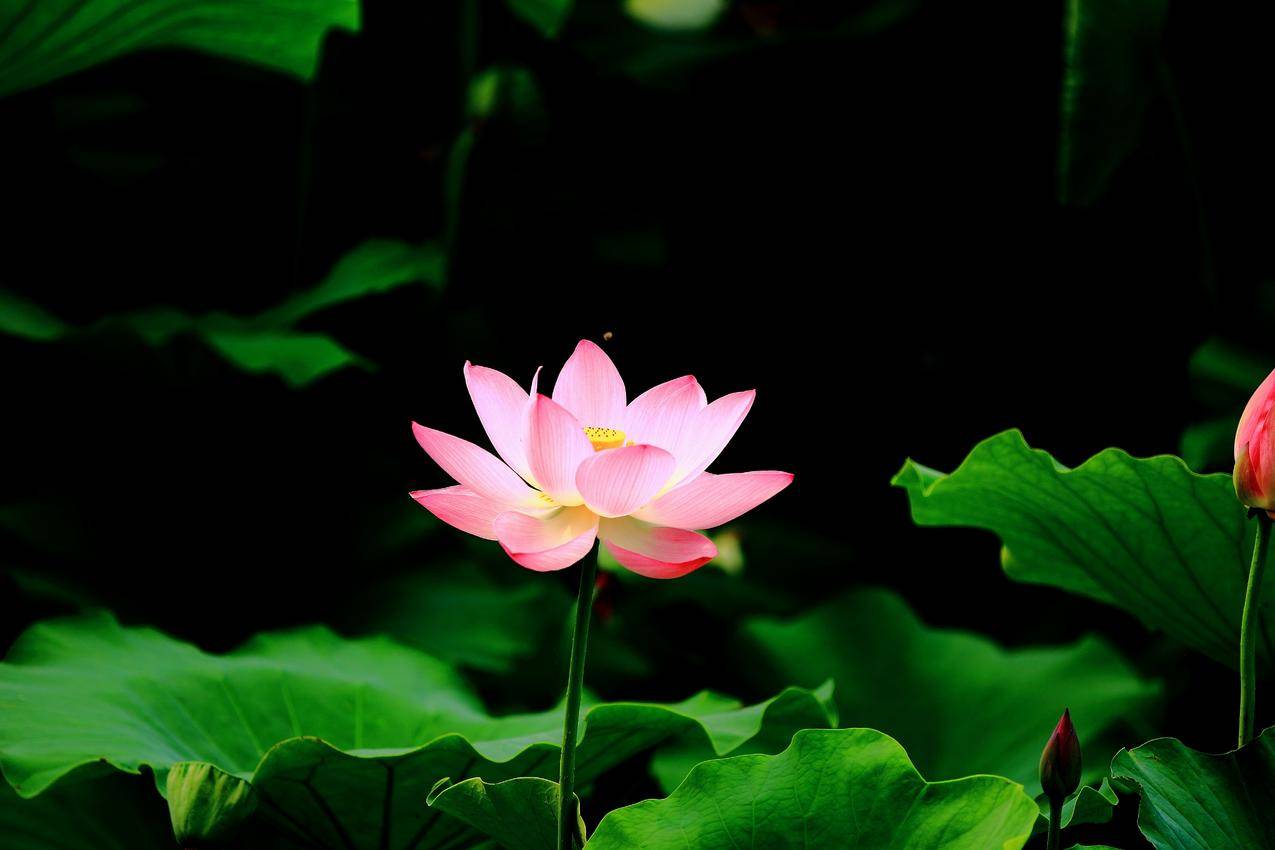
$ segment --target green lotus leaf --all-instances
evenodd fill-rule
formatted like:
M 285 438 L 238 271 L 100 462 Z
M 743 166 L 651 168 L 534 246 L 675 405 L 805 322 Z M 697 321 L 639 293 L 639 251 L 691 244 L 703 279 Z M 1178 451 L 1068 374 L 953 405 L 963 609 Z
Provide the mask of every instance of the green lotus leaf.
M 1030 449 L 1020 432 L 1012 429 L 978 444 L 956 471 L 946 475 L 909 460 L 892 482 L 907 491 L 914 521 L 920 525 L 980 527 L 993 531 L 1004 541 L 1003 564 L 1006 574 L 1019 581 L 1055 586 L 1120 607 L 1142 621 L 1231 666 L 1236 666 L 1240 618 L 1254 532 L 1226 474 L 1196 475 L 1174 456 L 1135 458 L 1118 449 L 1106 449 L 1072 470 L 1043 451 Z M 1275 657 L 1275 637 L 1269 617 L 1261 614 L 1259 656 L 1266 665 Z M 1275 596 L 1275 583 L 1266 584 L 1261 605 L 1264 610 Z
M 491 781 L 556 774 L 562 710 L 492 718 L 450 666 L 384 638 L 348 640 L 319 627 L 259 636 L 231 654 L 211 655 L 150 629 L 122 627 L 106 614 L 40 623 L 21 635 L 0 667 L 0 701 L 6 721 L 0 725 L 0 765 L 7 780 L 26 798 L 59 787 L 63 778 L 82 765 L 107 764 L 128 772 L 153 770 L 159 790 L 168 792 L 175 764 L 202 761 L 223 775 L 252 783 L 256 813 L 305 843 L 325 847 L 427 848 L 457 839 L 469 827 L 422 802 L 442 777 L 458 783 L 475 775 Z M 724 755 L 757 739 L 786 740 L 796 728 L 776 726 L 823 710 L 819 696 L 792 688 L 761 711 L 706 692 L 678 704 L 611 703 L 590 706 L 584 714 L 576 769 L 581 788 L 614 765 L 663 742 L 697 734 L 714 755 Z M 191 823 L 189 802 L 180 798 L 173 812 L 174 823 Z M 195 812 L 200 830 L 215 830 L 204 809 Z M 809 713 L 790 709 L 794 701 L 812 705 Z M 225 811 L 239 817 L 238 805 Z
M 874 589 L 855 592 L 793 620 L 753 619 L 744 626 L 749 652 L 765 682 L 781 681 L 812 685 L 831 677 L 837 682 L 836 701 L 842 724 L 878 728 L 901 741 L 923 774 L 940 780 L 980 772 L 1002 775 L 1035 789 L 1041 750 L 1064 708 L 1069 708 L 1089 754 L 1114 753 L 1127 738 L 1120 736 L 1127 722 L 1145 723 L 1144 716 L 1154 713 L 1161 692 L 1158 684 L 1142 679 L 1118 653 L 1096 636 L 1065 646 L 1004 649 L 987 638 L 967 632 L 929 627 L 918 619 L 901 597 L 889 591 Z M 1099 779 L 1105 758 L 1088 758 L 1086 780 Z
M 784 848 L 831 847 L 857 850 L 914 848 L 956 850 L 1017 850 L 1028 840 L 1039 811 L 1020 785 L 1000 777 L 978 776 L 942 782 L 928 782 L 916 771 L 903 748 L 891 738 L 870 728 L 799 731 L 788 749 L 777 755 L 750 755 L 705 762 L 697 766 L 671 796 L 614 810 L 605 816 L 588 843 L 589 850 L 657 850 L 690 847 L 705 850 L 746 847 Z
M 1244 747 L 1234 751 L 1217 755 L 1194 751 L 1175 738 L 1161 738 L 1116 754 L 1111 769 L 1113 779 L 1124 779 L 1136 784 L 1142 793 L 1137 824 L 1144 835 L 1159 850 L 1246 850 L 1275 847 L 1275 726 Z
M 788 747 L 792 730 L 836 726 L 837 708 L 833 696 L 833 681 L 829 680 L 811 691 L 788 689 L 770 700 L 742 709 L 732 705 L 724 706 L 722 710 L 701 716 L 701 721 L 720 730 L 734 728 L 737 745 L 730 748 L 731 754 L 776 753 Z M 652 772 L 665 794 L 671 793 L 694 767 L 701 762 L 719 756 L 721 750 L 699 733 L 690 733 L 660 747 L 652 758 Z M 807 694 L 814 694 L 816 700 L 807 699 Z
M 356 31 L 361 24 L 357 0 L 117 0 L 16 0 L 0 6 L 0 95 L 21 91 L 134 51 L 157 48 L 186 48 L 263 66 L 306 79 L 315 73 L 325 32 L 335 27 Z
M 1061 827 L 1065 829 L 1072 826 L 1107 823 L 1112 819 L 1115 806 L 1119 805 L 1119 799 L 1108 778 L 1104 776 L 1098 787 L 1085 785 L 1065 801 L 1062 812 Z M 1036 798 L 1041 811 L 1042 819 L 1039 829 L 1043 830 L 1049 821 L 1049 805 L 1047 796 L 1041 795 Z
M 428 804 L 464 821 L 508 850 L 555 850 L 557 843 L 557 821 L 560 796 L 558 783 L 546 779 L 523 777 L 496 783 L 488 783 L 476 778 L 452 785 L 444 781 L 430 793 Z M 578 835 L 585 836 L 585 824 L 581 818 L 577 822 Z
M 535 28 L 546 38 L 555 38 L 565 24 L 574 6 L 574 0 L 506 0 L 507 6 L 513 14 Z

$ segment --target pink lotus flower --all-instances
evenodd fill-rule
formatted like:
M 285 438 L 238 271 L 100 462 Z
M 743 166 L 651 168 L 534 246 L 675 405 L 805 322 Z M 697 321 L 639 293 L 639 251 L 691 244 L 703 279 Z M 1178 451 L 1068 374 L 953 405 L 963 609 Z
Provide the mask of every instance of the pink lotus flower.
M 528 394 L 502 372 L 465 363 L 464 374 L 477 414 L 500 459 L 468 441 L 413 423 L 414 436 L 425 451 L 458 485 L 410 493 L 413 498 L 442 521 L 471 534 L 496 541 L 521 566 L 538 571 L 562 570 L 584 557 L 599 537 L 617 561 L 634 572 L 652 578 L 677 578 L 697 569 L 717 555 L 713 541 L 696 531 L 727 523 L 781 491 L 794 477 L 787 472 L 763 471 L 717 475 L 705 471 L 730 440 L 753 404 L 755 391 L 731 393 L 708 404 L 704 391 L 691 375 L 658 385 L 626 404 L 626 388 L 614 364 L 597 345 L 581 340 L 559 375 L 550 398 L 537 393 L 538 370 Z
M 1234 461 L 1233 481 L 1237 495 L 1243 505 L 1275 512 L 1275 371 L 1273 371 L 1256 390 L 1248 402 L 1241 416 L 1234 442 Z

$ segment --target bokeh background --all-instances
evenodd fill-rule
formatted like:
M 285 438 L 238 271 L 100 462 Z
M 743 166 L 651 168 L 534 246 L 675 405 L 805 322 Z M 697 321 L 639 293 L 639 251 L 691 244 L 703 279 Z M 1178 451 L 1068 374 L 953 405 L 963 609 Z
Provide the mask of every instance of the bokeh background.
M 1127 19 L 1079 20 L 1099 35 L 1077 48 L 1064 37 L 1082 3 L 960 5 L 914 0 L 726 4 L 687 29 L 670 29 L 658 5 L 579 1 L 551 36 L 504 2 L 410 4 L 367 1 L 359 31 L 330 30 L 311 80 L 192 50 L 141 51 L 0 99 L 0 184 L 5 202 L 3 475 L 0 479 L 0 638 L 6 643 L 35 619 L 90 604 L 222 651 L 260 630 L 321 620 L 351 634 L 380 630 L 466 664 L 495 709 L 543 709 L 559 697 L 566 604 L 575 574 L 533 576 L 419 510 L 406 492 L 447 483 L 410 438 L 412 419 L 483 442 L 460 372 L 467 358 L 527 381 L 541 364 L 549 382 L 580 337 L 603 341 L 633 393 L 690 372 L 714 395 L 756 387 L 758 403 L 716 469 L 789 469 L 796 484 L 730 530 L 743 559 L 668 585 L 613 576 L 605 587 L 588 684 L 603 698 L 679 699 L 703 687 L 763 698 L 732 635 L 746 616 L 792 616 L 855 586 L 897 589 L 928 624 L 976 630 L 1012 647 L 1104 633 L 1176 696 L 1156 728 L 1203 748 L 1228 746 L 1230 704 L 1201 705 L 1188 694 L 1232 686 L 1231 672 L 1177 648 L 1112 608 L 1005 579 L 991 534 L 914 528 L 891 476 L 907 457 L 950 470 L 978 440 L 1012 426 L 1069 465 L 1113 444 L 1139 455 L 1182 451 L 1197 469 L 1229 469 L 1229 432 L 1247 394 L 1275 360 L 1269 109 L 1268 9 L 1204 3 L 1130 4 Z M 489 657 L 454 636 L 459 629 L 492 629 Z

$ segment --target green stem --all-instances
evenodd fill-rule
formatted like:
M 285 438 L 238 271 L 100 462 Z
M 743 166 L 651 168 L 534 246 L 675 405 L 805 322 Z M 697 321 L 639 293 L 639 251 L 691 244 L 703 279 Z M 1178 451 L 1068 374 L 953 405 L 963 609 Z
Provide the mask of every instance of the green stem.
M 1241 622 L 1240 647 L 1240 698 L 1238 732 L 1238 744 L 1242 747 L 1253 739 L 1256 680 L 1256 653 L 1255 630 L 1259 616 L 1257 610 L 1271 527 L 1271 520 L 1265 511 L 1257 512 L 1258 524 L 1248 578 Z
M 1061 826 L 1064 798 L 1052 795 L 1049 799 L 1050 809 L 1050 814 L 1047 833 L 1047 841 L 1046 850 L 1061 850 Z
M 582 562 L 576 606 L 576 617 L 571 647 L 559 776 L 560 797 L 558 850 L 573 850 L 577 833 L 575 803 L 575 756 L 583 676 L 597 567 L 597 559 L 587 558 Z

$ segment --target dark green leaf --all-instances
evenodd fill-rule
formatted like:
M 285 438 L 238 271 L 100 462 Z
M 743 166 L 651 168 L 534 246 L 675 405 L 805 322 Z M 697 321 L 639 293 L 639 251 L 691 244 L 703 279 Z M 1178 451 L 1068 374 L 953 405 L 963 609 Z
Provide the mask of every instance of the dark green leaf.
M 1112 777 L 1136 782 L 1142 793 L 1138 822 L 1142 833 L 1160 850 L 1245 850 L 1275 846 L 1275 729 L 1269 729 L 1243 749 L 1217 755 L 1198 752 L 1171 738 L 1156 739 L 1136 748 L 1118 753 L 1112 763 Z
M 70 329 L 65 323 L 36 304 L 9 291 L 0 288 L 0 333 L 28 339 L 44 341 L 56 339 L 66 334 Z
M 1034 788 L 1042 748 L 1064 707 L 1069 707 L 1089 754 L 1112 753 L 1120 746 L 1113 738 L 1126 717 L 1136 718 L 1153 711 L 1160 687 L 1144 680 L 1104 641 L 1092 636 L 1068 646 L 1006 650 L 978 634 L 931 628 L 920 622 L 900 597 L 885 590 L 858 591 L 791 622 L 757 619 L 745 626 L 753 657 L 763 660 L 773 679 L 812 684 L 831 676 L 836 681 L 836 699 L 842 724 L 877 727 L 900 740 L 923 774 L 940 780 L 979 772 L 1002 775 Z M 1097 779 L 1105 759 L 1090 758 L 1086 777 Z
M 96 765 L 79 770 L 52 789 L 32 799 L 23 799 L 4 782 L 0 783 L 0 844 L 7 850 L 68 850 L 72 848 L 99 850 L 175 850 L 167 812 L 162 800 L 154 793 L 153 784 L 141 777 L 103 772 Z
M 506 0 L 509 8 L 514 14 L 534 27 L 546 38 L 555 38 L 570 15 L 573 5 L 573 0 Z
M 322 376 L 348 366 L 359 365 L 369 369 L 371 364 L 363 358 L 353 353 L 328 335 L 266 330 L 202 330 L 202 337 L 213 349 L 243 371 L 264 374 L 276 374 L 293 386 L 303 386 Z
M 1055 586 L 1121 607 L 1144 622 L 1229 665 L 1236 665 L 1240 617 L 1254 532 L 1234 494 L 1230 476 L 1193 474 L 1178 458 L 1165 455 L 1139 460 L 1118 449 L 1107 449 L 1071 471 L 1042 451 L 1030 449 L 1018 431 L 1008 431 L 979 443 L 957 470 L 948 476 L 908 460 L 892 483 L 907 490 L 914 520 L 921 525 L 982 527 L 994 531 L 1003 540 L 1002 563 L 1007 574 L 1016 580 Z M 1260 654 L 1269 663 L 1274 637 L 1269 617 L 1263 615 Z M 1275 595 L 1275 585 L 1264 588 L 1263 608 Z
M 1067 0 L 1064 29 L 1064 76 L 1060 101 L 1059 198 L 1065 204 L 1088 205 L 1100 196 L 1116 169 L 1139 144 L 1148 108 L 1159 87 L 1159 71 L 1162 61 L 1161 44 L 1167 0 Z
M 415 245 L 393 240 L 368 240 L 341 257 L 318 286 L 298 294 L 253 319 L 252 324 L 265 327 L 288 327 L 320 311 L 345 302 L 388 291 L 411 282 L 423 282 L 435 288 L 441 288 L 446 272 L 446 259 L 440 247 L 433 243 Z
M 465 822 L 509 850 L 554 850 L 557 846 L 557 821 L 560 796 L 558 783 L 546 779 L 522 777 L 496 783 L 487 783 L 475 778 L 453 785 L 442 783 L 432 791 L 428 799 L 429 804 Z M 577 828 L 582 836 L 585 832 L 584 822 L 580 820 Z
M 534 579 L 503 584 L 485 578 L 470 562 L 453 569 L 433 570 L 378 584 L 358 600 L 351 622 L 361 630 L 380 632 L 442 660 L 478 670 L 505 673 L 543 653 L 558 628 L 565 629 L 572 601 L 559 585 Z
M 799 731 L 789 748 L 777 756 L 747 755 L 698 764 L 679 788 L 667 799 L 646 801 L 610 812 L 600 823 L 589 843 L 590 850 L 657 850 L 690 847 L 705 850 L 746 847 L 783 848 L 944 848 L 948 850 L 1017 850 L 1027 841 L 1038 815 L 1036 804 L 1019 785 L 999 777 L 979 776 L 939 783 L 927 783 L 912 765 L 902 747 L 887 735 L 868 729 Z
M 358 0 L 89 0 L 15 0 L 0 7 L 0 95 L 30 88 L 131 52 L 151 48 L 187 48 L 260 65 L 307 79 L 314 73 L 325 32 L 335 26 L 357 31 L 360 24 Z
M 247 372 L 277 375 L 293 386 L 302 386 L 332 372 L 354 365 L 372 369 L 372 364 L 326 334 L 296 331 L 295 324 L 330 307 L 419 281 L 440 287 L 446 270 L 441 249 L 432 243 L 416 246 L 389 240 L 372 240 L 357 247 L 339 261 L 321 283 L 256 316 L 240 317 L 217 312 L 195 317 L 174 308 L 157 308 L 103 318 L 88 330 L 72 327 L 20 297 L 0 291 L 0 332 L 42 341 L 52 341 L 75 334 L 124 328 L 154 346 L 164 345 L 180 334 L 194 334 L 230 363 Z

